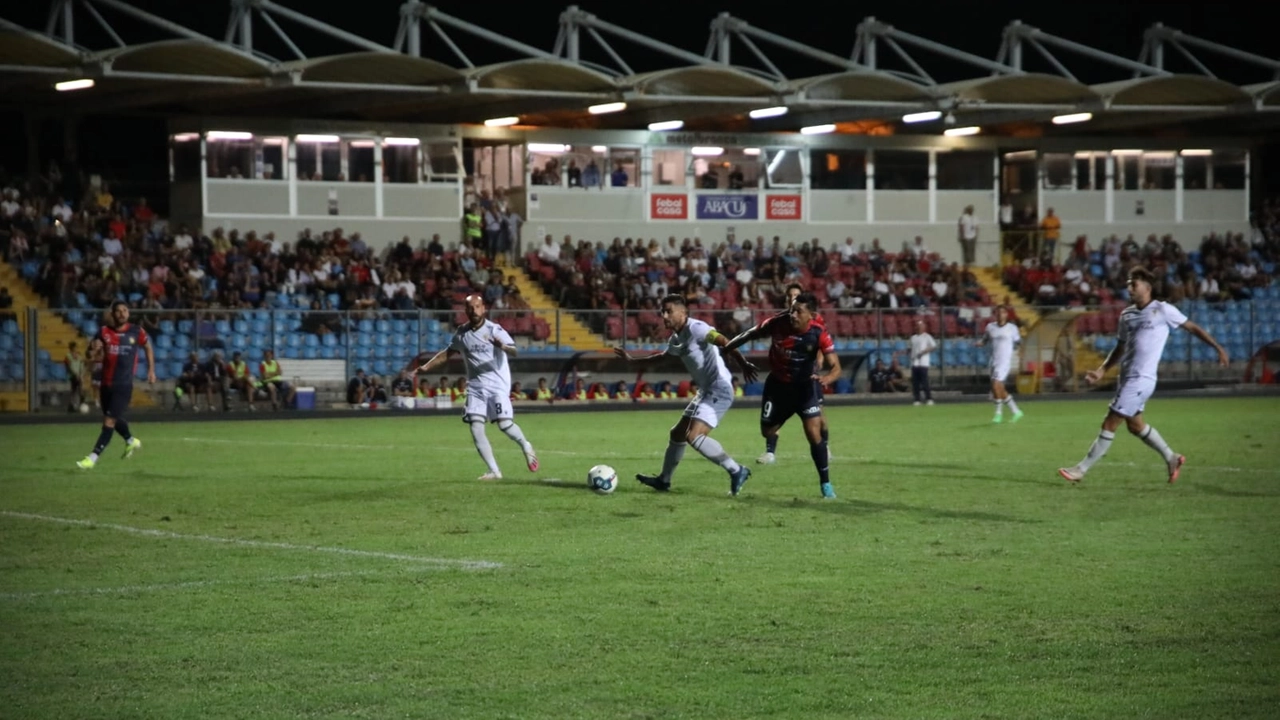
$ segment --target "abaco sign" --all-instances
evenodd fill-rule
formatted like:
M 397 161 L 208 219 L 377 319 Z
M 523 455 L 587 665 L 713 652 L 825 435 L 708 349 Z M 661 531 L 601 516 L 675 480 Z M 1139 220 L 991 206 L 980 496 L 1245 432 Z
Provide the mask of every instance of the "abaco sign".
M 794 195 L 775 195 L 767 195 L 765 219 L 770 220 L 802 220 L 802 196 L 798 194 Z
M 683 220 L 688 218 L 687 196 L 682 194 L 654 194 L 650 197 L 650 220 Z
M 697 198 L 696 218 L 701 219 L 752 220 L 758 220 L 758 199 L 756 195 L 734 194 L 699 194 Z

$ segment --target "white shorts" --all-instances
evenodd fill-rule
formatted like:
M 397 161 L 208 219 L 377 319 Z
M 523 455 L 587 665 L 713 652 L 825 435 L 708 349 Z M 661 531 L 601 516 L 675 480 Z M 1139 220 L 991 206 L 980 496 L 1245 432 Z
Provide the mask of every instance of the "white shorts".
M 1004 363 L 994 364 L 990 364 L 990 380 L 997 382 L 1005 382 L 1009 375 L 1011 367 L 1011 363 L 1005 361 Z
M 1156 386 L 1156 381 L 1145 379 L 1135 379 L 1121 382 L 1109 409 L 1122 417 L 1130 418 L 1142 413 L 1146 402 L 1152 395 Z
M 730 385 L 723 388 L 714 386 L 706 390 L 700 390 L 691 402 L 685 408 L 683 416 L 698 420 L 713 428 L 717 427 L 720 421 L 733 404 L 733 390 Z
M 508 393 L 491 393 L 480 389 L 468 388 L 463 417 L 464 422 L 472 422 L 472 418 L 478 418 L 493 422 L 513 419 L 513 408 Z

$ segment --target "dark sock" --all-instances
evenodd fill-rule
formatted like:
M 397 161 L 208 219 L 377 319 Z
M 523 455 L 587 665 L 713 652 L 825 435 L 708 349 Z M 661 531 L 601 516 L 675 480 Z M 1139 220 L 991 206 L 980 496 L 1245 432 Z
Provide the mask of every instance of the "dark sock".
M 829 431 L 827 427 L 823 427 L 821 430 L 821 438 L 824 445 L 828 443 L 829 437 Z
M 820 483 L 825 484 L 829 482 L 829 457 L 827 444 L 824 440 L 822 443 L 810 444 L 811 456 L 819 475 Z
M 122 419 L 116 421 L 115 429 L 127 443 L 132 437 L 129 428 L 128 423 Z
M 93 453 L 101 455 L 105 448 L 109 443 L 113 434 L 113 428 L 102 426 L 98 440 L 94 447 Z
M 766 451 L 769 453 L 775 453 L 776 451 L 778 440 L 777 435 L 773 436 L 766 436 Z

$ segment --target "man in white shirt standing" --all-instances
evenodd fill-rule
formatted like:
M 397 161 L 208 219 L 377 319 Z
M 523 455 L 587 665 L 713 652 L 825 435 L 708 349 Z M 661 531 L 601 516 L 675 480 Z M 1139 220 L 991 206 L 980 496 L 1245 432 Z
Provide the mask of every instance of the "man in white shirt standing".
M 979 231 L 977 222 L 974 216 L 974 207 L 969 204 L 964 210 L 958 221 L 958 238 L 962 247 L 963 263 L 966 267 L 972 265 L 975 260 L 975 254 Z
M 931 362 L 931 354 L 937 347 L 935 340 L 926 330 L 925 322 L 917 319 L 916 326 L 916 333 L 911 336 L 910 341 L 911 369 L 911 381 L 914 400 L 913 405 L 920 406 L 923 400 L 927 405 L 933 405 L 929 380 L 929 374 Z
M 730 343 L 730 339 L 705 322 L 689 317 L 685 296 L 672 294 L 663 298 L 661 315 L 666 328 L 672 332 L 666 351 L 643 357 L 634 357 L 623 348 L 615 348 L 615 354 L 626 361 L 645 365 L 659 361 L 668 355 L 680 358 L 698 388 L 698 393 L 686 408 L 680 420 L 671 428 L 661 473 L 657 475 L 636 474 L 637 481 L 659 491 L 670 490 L 672 477 L 688 444 L 729 474 L 731 495 L 737 495 L 751 474 L 751 469 L 736 462 L 710 434 L 732 405 L 734 397 L 732 378 L 721 356 L 721 349 Z M 737 350 L 729 352 L 741 369 L 748 384 L 756 379 L 757 371 Z
M 1100 367 L 1086 373 L 1086 381 L 1092 384 L 1101 381 L 1107 370 L 1119 362 L 1121 366 L 1117 390 L 1097 437 L 1082 460 L 1074 466 L 1058 469 L 1059 475 L 1071 482 L 1079 482 L 1093 465 L 1106 454 L 1121 423 L 1125 423 L 1129 431 L 1162 456 L 1167 466 L 1169 483 L 1176 482 L 1186 457 L 1176 453 L 1168 446 L 1155 428 L 1145 423 L 1142 416 L 1146 401 L 1151 397 L 1156 386 L 1158 365 L 1171 330 L 1180 327 L 1217 350 L 1220 366 L 1229 365 L 1229 355 L 1210 334 L 1190 320 L 1175 306 L 1152 298 L 1153 273 L 1144 267 L 1135 267 L 1129 271 L 1128 286 L 1134 303 L 1123 311 L 1119 320 L 1117 344 Z
M 472 294 L 465 299 L 468 322 L 457 328 L 448 347 L 440 351 L 424 364 L 416 367 L 416 372 L 425 374 L 447 361 L 450 352 L 461 353 L 466 368 L 467 390 L 463 419 L 470 427 L 475 447 L 489 470 L 479 480 L 500 480 L 502 475 L 485 432 L 486 421 L 497 423 L 499 429 L 521 447 L 529 470 L 535 473 L 540 467 L 533 447 L 513 418 L 514 414 L 510 396 L 511 379 L 508 358 L 517 356 L 517 349 L 511 336 L 499 325 L 487 319 L 487 310 L 482 296 Z
M 997 424 L 1003 422 L 1003 409 L 1007 406 L 1012 413 L 1011 422 L 1018 422 L 1024 415 L 1007 391 L 1005 383 L 1010 373 L 1015 347 L 1021 343 L 1021 334 L 1017 325 L 1008 321 L 1008 310 L 1006 306 L 1001 305 L 996 307 L 996 321 L 987 325 L 980 343 L 990 347 L 990 359 L 989 363 L 992 399 L 995 404 L 995 413 L 992 422 Z

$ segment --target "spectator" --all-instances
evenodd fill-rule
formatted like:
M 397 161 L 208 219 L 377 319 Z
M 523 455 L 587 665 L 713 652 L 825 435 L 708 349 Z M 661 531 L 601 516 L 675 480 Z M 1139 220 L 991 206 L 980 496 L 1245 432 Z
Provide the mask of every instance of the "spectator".
M 1046 210 L 1046 214 L 1039 224 L 1043 240 L 1042 255 L 1048 258 L 1051 263 L 1056 262 L 1056 248 L 1061 232 L 1061 220 L 1055 213 L 1055 209 L 1051 207 Z
M 869 389 L 871 393 L 877 394 L 897 392 L 899 388 L 894 379 L 901 380 L 901 374 L 900 370 L 888 368 L 881 359 L 877 359 L 873 368 L 869 373 Z
M 387 389 L 380 376 L 374 375 L 369 379 L 368 394 L 368 403 L 372 406 L 379 403 L 386 404 L 390 401 Z
M 513 402 L 528 400 L 528 396 L 522 388 L 520 381 L 514 381 L 511 386 L 509 395 L 509 399 Z
M 539 378 L 537 387 L 534 394 L 534 399 L 542 401 L 551 401 L 553 396 L 552 391 L 548 386 L 546 377 Z
M 346 398 L 348 404 L 354 407 L 359 407 L 369 402 L 370 382 L 362 368 L 357 368 L 355 374 L 347 384 Z
M 223 361 L 222 351 L 214 351 L 209 360 L 203 364 L 203 375 L 206 382 L 206 397 L 210 412 L 213 411 L 213 395 L 218 395 L 222 402 L 222 408 L 224 412 L 230 412 L 229 396 L 227 391 L 229 379 L 226 366 Z
M 77 342 L 70 342 L 64 361 L 64 366 L 66 370 L 69 383 L 69 410 L 76 413 L 84 400 L 83 381 L 85 374 L 85 357 L 78 349 Z M 0 292 L 7 296 L 7 289 L 1 287 Z M 4 313 L 0 313 L 1 320 Z
M 975 261 L 976 244 L 978 240 L 979 232 L 978 224 L 974 216 L 974 207 L 970 205 L 965 207 L 958 221 L 958 237 L 962 249 L 963 263 L 966 267 L 972 265 Z
M 227 375 L 229 379 L 231 388 L 240 392 L 248 407 L 251 412 L 256 410 L 253 400 L 258 386 L 249 370 L 247 364 L 243 359 L 241 351 L 234 351 L 230 362 L 227 366 Z
M 284 406 L 291 406 L 294 401 L 296 392 L 294 388 L 284 380 L 279 364 L 272 349 L 266 349 L 263 359 L 260 363 L 260 373 L 261 385 L 267 389 L 272 405 L 272 410 L 278 410 L 280 406 L 280 400 L 283 396 Z

